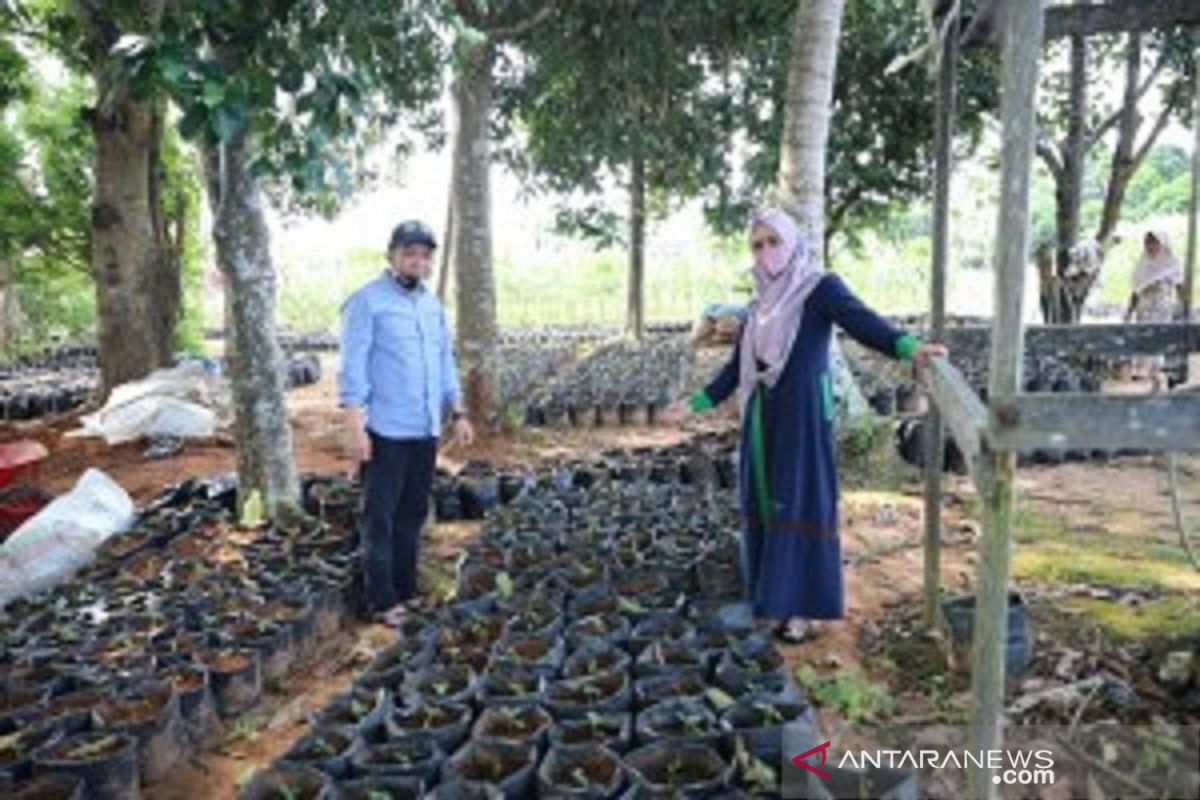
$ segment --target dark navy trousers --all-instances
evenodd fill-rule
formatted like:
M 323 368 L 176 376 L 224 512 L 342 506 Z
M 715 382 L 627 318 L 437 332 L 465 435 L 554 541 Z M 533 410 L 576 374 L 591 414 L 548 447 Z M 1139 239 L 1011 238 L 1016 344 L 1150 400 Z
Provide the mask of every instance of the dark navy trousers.
M 416 596 L 420 534 L 428 513 L 434 473 L 438 440 L 434 438 L 390 439 L 369 431 L 372 448 L 371 460 L 362 465 L 363 505 L 361 537 L 365 594 L 368 604 L 374 611 L 384 610 Z

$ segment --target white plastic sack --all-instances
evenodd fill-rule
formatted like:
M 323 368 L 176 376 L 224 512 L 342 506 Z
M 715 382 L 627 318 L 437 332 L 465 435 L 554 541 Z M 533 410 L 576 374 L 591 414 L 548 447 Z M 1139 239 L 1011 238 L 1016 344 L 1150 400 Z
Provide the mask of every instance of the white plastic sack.
M 38 513 L 20 526 L 0 547 L 0 608 L 11 600 L 57 585 L 91 560 L 97 548 L 113 535 L 128 529 L 135 519 L 135 504 L 122 487 L 101 470 L 88 469 L 70 492 L 55 499 Z
M 103 437 L 110 444 L 117 444 L 141 438 L 160 435 L 187 438 L 213 436 L 228 416 L 228 401 L 222 381 L 198 362 L 190 362 L 173 368 L 157 370 L 141 380 L 120 385 L 113 390 L 106 405 L 95 413 L 82 418 L 83 434 Z
M 832 340 L 830 356 L 833 388 L 838 423 L 841 431 L 859 429 L 873 419 L 873 413 L 851 369 L 837 337 Z

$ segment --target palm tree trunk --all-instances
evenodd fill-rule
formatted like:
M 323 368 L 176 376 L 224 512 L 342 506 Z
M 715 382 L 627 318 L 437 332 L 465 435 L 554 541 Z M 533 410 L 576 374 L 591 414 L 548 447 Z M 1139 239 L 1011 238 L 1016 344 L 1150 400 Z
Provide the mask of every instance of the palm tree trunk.
M 776 200 L 796 217 L 804 237 L 815 254 L 823 254 L 824 229 L 825 169 L 839 37 L 845 0 L 800 0 L 793 23 L 792 55 L 788 70 L 781 155 L 776 187 Z
M 826 259 L 825 214 L 825 170 L 839 38 L 844 7 L 844 0 L 800 0 L 793 22 L 792 56 L 788 71 L 780 164 L 775 190 L 775 200 L 798 220 L 802 241 L 817 258 Z M 844 414 L 842 420 L 846 429 L 860 427 L 869 417 L 869 407 L 835 340 L 831 369 Z

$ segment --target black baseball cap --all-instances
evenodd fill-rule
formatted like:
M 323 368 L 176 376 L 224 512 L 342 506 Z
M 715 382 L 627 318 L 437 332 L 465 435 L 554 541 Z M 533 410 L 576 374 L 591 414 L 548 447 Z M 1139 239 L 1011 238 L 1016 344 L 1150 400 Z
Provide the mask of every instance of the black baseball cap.
M 418 220 L 408 220 L 401 223 L 394 228 L 390 238 L 388 248 L 389 252 L 397 248 L 417 244 L 423 245 L 433 248 L 437 247 L 435 235 L 429 226 Z

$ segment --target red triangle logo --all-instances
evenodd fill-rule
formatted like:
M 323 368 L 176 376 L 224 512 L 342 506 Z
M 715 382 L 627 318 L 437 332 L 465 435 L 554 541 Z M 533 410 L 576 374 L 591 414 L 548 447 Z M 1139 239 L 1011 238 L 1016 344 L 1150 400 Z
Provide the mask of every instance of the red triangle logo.
M 792 758 L 792 763 L 796 765 L 812 772 L 827 780 L 831 778 L 830 774 L 821 770 L 816 767 L 809 764 L 804 760 L 808 757 L 819 751 L 821 758 L 820 765 L 824 766 L 826 762 L 828 748 L 831 746 L 831 740 L 816 746 L 803 753 Z

